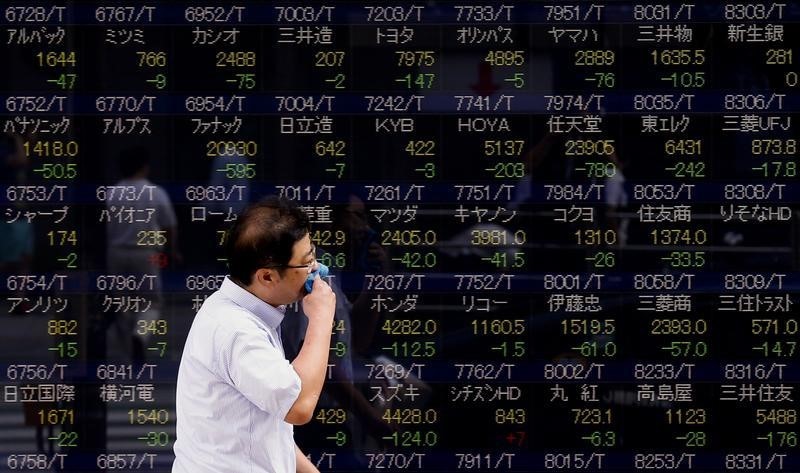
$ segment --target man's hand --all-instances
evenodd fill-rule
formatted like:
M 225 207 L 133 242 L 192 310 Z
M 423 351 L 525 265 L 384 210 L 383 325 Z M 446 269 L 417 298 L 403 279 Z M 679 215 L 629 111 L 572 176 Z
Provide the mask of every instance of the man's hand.
M 314 280 L 312 292 L 303 297 L 302 303 L 303 305 L 303 311 L 309 319 L 309 325 L 316 324 L 321 324 L 328 327 L 332 327 L 336 304 L 336 295 L 327 283 L 317 275 Z
M 297 357 L 292 361 L 292 365 L 300 378 L 301 382 L 301 392 L 285 418 L 286 422 L 296 425 L 302 425 L 310 421 L 323 387 L 327 367 L 336 302 L 336 297 L 330 286 L 317 275 L 313 284 L 312 292 L 303 297 L 303 310 L 309 321 L 306 331 L 303 345 Z

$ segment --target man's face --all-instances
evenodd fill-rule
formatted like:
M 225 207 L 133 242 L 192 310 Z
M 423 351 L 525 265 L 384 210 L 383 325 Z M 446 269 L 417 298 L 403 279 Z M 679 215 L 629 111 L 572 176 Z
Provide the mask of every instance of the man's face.
M 283 268 L 283 274 L 279 276 L 275 288 L 274 299 L 277 304 L 289 304 L 301 299 L 306 293 L 304 286 L 306 280 L 309 272 L 308 265 L 312 264 L 311 269 L 316 269 L 317 265 L 314 255 L 315 248 L 311 242 L 309 234 L 307 234 L 294 244 L 292 256 L 287 264 L 289 266 L 305 266 L 303 267 L 295 267 Z
M 348 234 L 348 238 L 352 238 L 355 242 L 360 243 L 365 237 L 370 228 L 368 223 L 366 209 L 364 203 L 359 197 L 351 195 L 349 198 L 348 204 L 344 211 L 341 224 L 343 228 Z

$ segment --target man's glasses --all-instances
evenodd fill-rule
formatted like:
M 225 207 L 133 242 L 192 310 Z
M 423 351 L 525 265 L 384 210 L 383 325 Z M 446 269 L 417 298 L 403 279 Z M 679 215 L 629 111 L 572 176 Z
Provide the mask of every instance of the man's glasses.
M 310 263 L 302 265 L 278 265 L 264 266 L 264 268 L 295 268 L 293 269 L 306 268 L 307 270 L 307 274 L 310 274 L 313 270 L 314 267 L 317 262 L 315 252 L 315 248 L 312 252 L 312 260 Z

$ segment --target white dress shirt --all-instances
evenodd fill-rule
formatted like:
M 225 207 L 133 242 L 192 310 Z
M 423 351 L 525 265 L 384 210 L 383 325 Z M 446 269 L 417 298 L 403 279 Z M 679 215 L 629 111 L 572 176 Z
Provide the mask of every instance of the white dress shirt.
M 174 473 L 296 473 L 296 463 L 292 425 L 283 420 L 300 393 L 301 381 L 291 364 L 285 359 L 278 329 L 284 313 L 264 302 L 226 277 L 219 290 L 208 297 L 196 315 L 189 332 L 179 367 L 176 391 L 176 432 Z

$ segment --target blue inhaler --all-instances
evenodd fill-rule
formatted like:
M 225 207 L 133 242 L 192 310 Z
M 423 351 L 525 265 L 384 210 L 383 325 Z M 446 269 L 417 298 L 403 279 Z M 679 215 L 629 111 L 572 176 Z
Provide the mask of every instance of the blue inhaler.
M 318 269 L 309 273 L 309 274 L 305 283 L 305 288 L 308 293 L 312 292 L 313 284 L 316 275 L 319 274 L 320 277 L 327 277 L 329 272 L 329 268 L 325 265 L 321 263 L 317 263 L 318 265 Z

